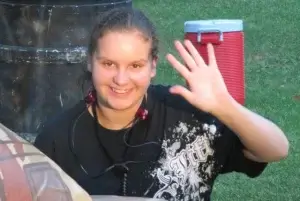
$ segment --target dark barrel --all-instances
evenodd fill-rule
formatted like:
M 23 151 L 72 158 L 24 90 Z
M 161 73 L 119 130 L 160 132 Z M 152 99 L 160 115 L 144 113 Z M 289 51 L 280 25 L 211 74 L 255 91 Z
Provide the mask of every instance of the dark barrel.
M 27 139 L 30 135 L 34 137 L 40 125 L 48 119 L 74 105 L 83 96 L 81 87 L 78 82 L 79 78 L 86 67 L 87 51 L 87 46 L 91 29 L 95 21 L 95 18 L 103 12 L 112 8 L 125 6 L 132 7 L 132 0 L 27 0 L 0 0 L 0 117 L 0 122 Z M 28 133 L 26 137 L 22 135 Z

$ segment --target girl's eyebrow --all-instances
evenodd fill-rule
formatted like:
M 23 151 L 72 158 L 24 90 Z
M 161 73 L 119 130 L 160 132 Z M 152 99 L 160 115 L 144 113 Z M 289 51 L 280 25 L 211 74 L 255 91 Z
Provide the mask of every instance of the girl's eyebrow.
M 96 56 L 96 59 L 99 60 L 108 60 L 114 62 L 116 61 L 113 61 L 113 60 L 106 57 L 100 56 Z M 134 61 L 131 63 L 140 62 L 145 62 L 146 64 L 147 60 L 145 59 L 141 59 Z

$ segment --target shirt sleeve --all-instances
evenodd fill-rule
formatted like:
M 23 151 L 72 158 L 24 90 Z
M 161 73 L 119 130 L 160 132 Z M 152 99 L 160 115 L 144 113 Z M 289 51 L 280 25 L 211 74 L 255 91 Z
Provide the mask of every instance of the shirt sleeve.
M 253 178 L 257 177 L 263 172 L 266 167 L 268 163 L 254 161 L 245 157 L 243 150 L 245 148 L 236 134 L 228 128 L 226 126 L 223 131 L 224 133 L 222 134 L 230 136 L 231 140 L 232 141 L 230 150 L 228 156 L 222 169 L 221 173 L 225 174 L 223 173 L 237 172 L 246 174 L 248 177 Z

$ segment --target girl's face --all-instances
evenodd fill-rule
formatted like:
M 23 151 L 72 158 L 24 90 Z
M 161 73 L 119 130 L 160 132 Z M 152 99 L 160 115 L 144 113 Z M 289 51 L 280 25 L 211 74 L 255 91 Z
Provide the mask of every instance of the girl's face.
M 91 59 L 91 66 L 89 70 L 92 72 L 92 77 L 93 83 L 98 95 L 99 104 L 115 110 L 123 110 L 131 108 L 140 104 L 151 82 L 151 79 L 156 75 L 156 59 L 152 60 L 150 55 L 151 47 L 151 41 L 145 39 L 141 33 L 133 30 L 134 31 L 108 32 L 98 40 L 98 47 Z

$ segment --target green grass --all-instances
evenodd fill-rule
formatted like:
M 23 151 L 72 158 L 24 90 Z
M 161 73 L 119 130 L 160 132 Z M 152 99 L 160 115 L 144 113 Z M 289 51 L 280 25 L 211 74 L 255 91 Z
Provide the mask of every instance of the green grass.
M 161 41 L 161 49 L 158 76 L 155 82 L 170 84 L 181 81 L 176 72 L 169 66 L 164 57 L 167 52 L 174 52 L 173 39 L 183 39 L 183 23 L 188 20 L 225 18 L 244 19 L 246 66 L 246 106 L 251 109 L 276 122 L 285 132 L 290 142 L 290 153 L 288 158 L 280 162 L 271 164 L 261 176 L 255 179 L 250 179 L 240 174 L 230 174 L 219 177 L 214 188 L 213 200 L 226 201 L 238 200 L 273 201 L 300 201 L 300 99 L 294 96 L 300 95 L 300 0 L 283 1 L 277 0 L 213 0 L 209 1 L 199 0 L 134 0 L 134 6 L 144 10 L 157 26 Z

